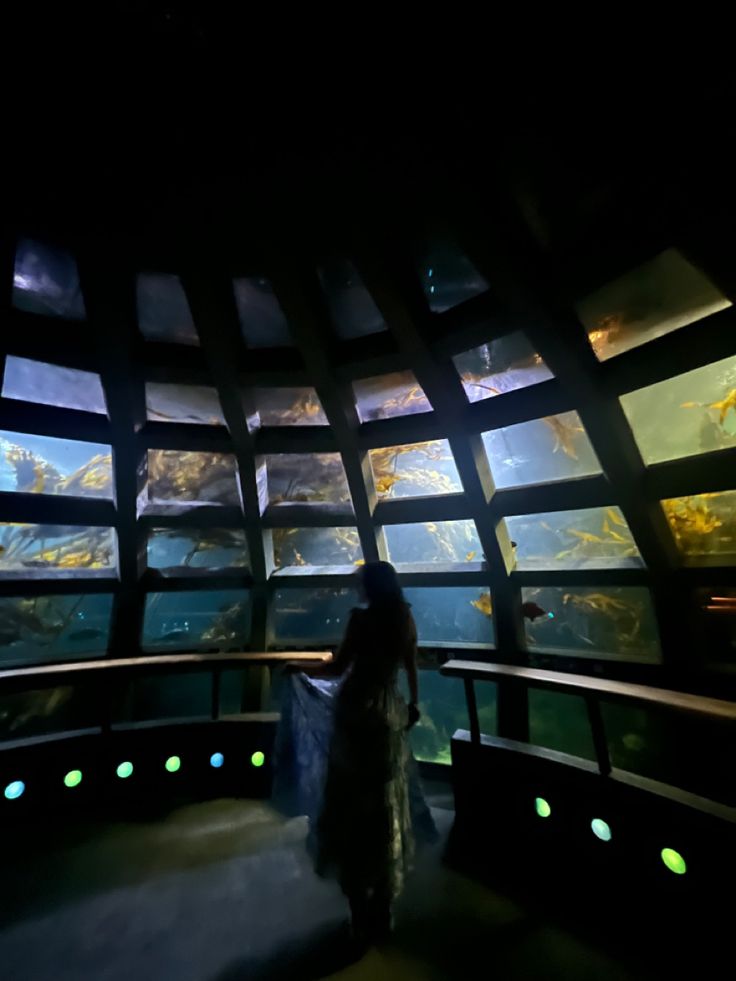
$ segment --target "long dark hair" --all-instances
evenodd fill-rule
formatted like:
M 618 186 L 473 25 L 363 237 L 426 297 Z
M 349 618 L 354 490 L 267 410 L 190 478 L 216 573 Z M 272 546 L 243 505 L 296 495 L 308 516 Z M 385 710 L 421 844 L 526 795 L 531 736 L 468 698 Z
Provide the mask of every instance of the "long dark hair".
M 369 606 L 400 606 L 405 605 L 404 597 L 395 568 L 389 562 L 383 561 L 368 562 L 359 569 L 358 575 Z

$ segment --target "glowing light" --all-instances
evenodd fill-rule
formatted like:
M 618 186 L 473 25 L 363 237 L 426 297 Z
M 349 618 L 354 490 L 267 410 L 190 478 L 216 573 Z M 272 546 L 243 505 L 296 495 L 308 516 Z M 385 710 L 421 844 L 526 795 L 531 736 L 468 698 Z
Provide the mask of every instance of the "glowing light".
M 251 762 L 254 767 L 262 767 L 265 761 L 265 757 L 264 753 L 260 751 L 257 751 L 252 754 L 251 758 Z
M 433 275 L 433 268 L 429 268 L 428 271 L 428 277 L 430 277 L 430 279 Z
M 132 763 L 128 761 L 124 761 L 118 765 L 116 772 L 117 776 L 122 779 L 128 778 L 132 775 L 134 768 Z
M 180 769 L 181 765 L 180 757 L 176 756 L 171 756 L 166 760 L 165 765 L 166 770 L 171 773 L 176 772 Z
M 535 800 L 535 808 L 537 815 L 543 818 L 548 818 L 551 814 L 551 808 L 548 802 L 544 798 L 538 797 Z
M 685 874 L 687 870 L 687 866 L 685 860 L 675 849 L 665 848 L 661 852 L 661 857 L 663 862 L 668 869 L 674 873 L 680 875 Z
M 224 762 L 224 754 L 217 752 L 212 754 L 210 758 L 210 765 L 215 768 L 219 768 L 223 766 Z
M 5 798 L 9 800 L 15 800 L 22 796 L 25 790 L 25 786 L 24 782 L 20 780 L 16 780 L 7 785 L 4 791 Z
M 432 285 L 430 287 L 430 292 L 432 295 L 435 291 L 435 287 L 436 286 Z
M 602 841 L 607 842 L 611 841 L 612 835 L 611 828 L 604 820 L 596 818 L 591 821 L 591 828 L 595 836 Z
M 64 778 L 64 783 L 66 787 L 71 788 L 78 786 L 82 780 L 82 772 L 79 770 L 72 770 L 67 773 Z

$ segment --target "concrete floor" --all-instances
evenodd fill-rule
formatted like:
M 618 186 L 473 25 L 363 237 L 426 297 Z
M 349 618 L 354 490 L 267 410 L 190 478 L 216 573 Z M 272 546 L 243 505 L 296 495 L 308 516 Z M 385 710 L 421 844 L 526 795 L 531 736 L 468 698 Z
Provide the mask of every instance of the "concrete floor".
M 591 979 L 602 981 L 645 976 L 562 928 L 541 920 L 514 902 L 441 864 L 441 844 L 425 852 L 398 910 L 396 934 L 392 942 L 355 962 L 347 942 L 345 902 L 336 886 L 313 876 L 303 845 L 304 819 L 285 820 L 265 802 L 222 800 L 186 806 L 148 820 L 46 831 L 42 841 L 29 830 L 4 843 L 4 906 L 0 932 L 0 976 L 15 981 L 150 981 L 261 981 L 278 978 L 415 979 Z M 443 834 L 448 833 L 453 813 L 442 807 L 433 809 Z

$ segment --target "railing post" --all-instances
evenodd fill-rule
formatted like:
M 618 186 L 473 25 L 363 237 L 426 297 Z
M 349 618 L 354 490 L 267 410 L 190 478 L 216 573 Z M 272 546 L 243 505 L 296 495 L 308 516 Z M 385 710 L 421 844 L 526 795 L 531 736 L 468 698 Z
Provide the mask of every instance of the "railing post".
M 464 683 L 466 699 L 468 711 L 471 740 L 471 744 L 480 745 L 480 731 L 476 698 L 473 679 L 465 678 Z
M 597 762 L 599 767 L 599 771 L 602 776 L 608 776 L 612 769 L 599 701 L 596 697 L 588 696 L 585 700 Z

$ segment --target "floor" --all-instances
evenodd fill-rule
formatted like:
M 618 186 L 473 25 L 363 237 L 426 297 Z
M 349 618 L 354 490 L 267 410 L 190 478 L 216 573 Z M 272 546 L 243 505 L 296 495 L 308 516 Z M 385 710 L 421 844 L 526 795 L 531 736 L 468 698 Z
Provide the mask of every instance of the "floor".
M 73 828 L 61 833 L 49 827 L 41 840 L 31 829 L 4 843 L 4 905 L 0 933 L 0 974 L 14 981 L 78 981 L 89 978 L 98 981 L 263 981 L 283 978 L 316 979 L 473 979 L 614 979 L 652 976 L 587 942 L 441 863 L 443 842 L 424 853 L 397 914 L 397 928 L 393 941 L 356 961 L 347 941 L 345 903 L 336 886 L 314 877 L 304 850 L 305 819 L 283 819 L 267 802 L 220 800 L 181 807 L 146 820 Z M 432 795 L 433 812 L 444 837 L 453 820 L 448 797 Z

